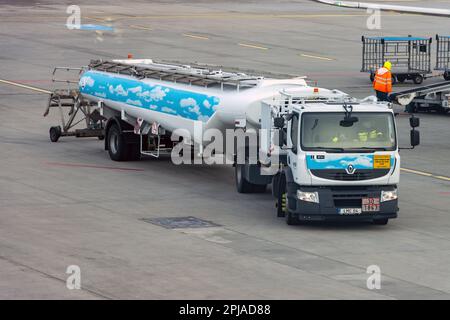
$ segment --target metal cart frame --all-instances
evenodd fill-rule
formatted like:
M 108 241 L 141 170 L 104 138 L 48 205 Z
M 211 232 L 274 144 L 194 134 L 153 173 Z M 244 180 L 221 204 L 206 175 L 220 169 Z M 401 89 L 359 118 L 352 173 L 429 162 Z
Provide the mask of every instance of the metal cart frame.
M 450 36 L 442 36 L 436 35 L 437 46 L 436 57 L 436 65 L 435 70 L 441 71 L 445 72 L 443 74 L 444 79 L 448 81 L 450 80 Z
M 410 80 L 417 84 L 422 83 L 426 76 L 432 72 L 431 67 L 431 48 L 432 38 L 412 37 L 413 36 L 403 37 L 366 37 L 362 36 L 362 65 L 361 72 L 369 72 L 371 81 L 373 81 L 376 71 L 383 66 L 385 61 L 390 61 L 392 65 L 393 84 L 397 81 L 402 82 Z
M 46 109 L 43 115 L 45 118 L 52 108 L 58 108 L 60 113 L 61 121 L 61 126 L 56 126 L 50 127 L 49 133 L 51 142 L 57 142 L 61 136 L 90 137 L 96 137 L 101 140 L 104 138 L 104 119 L 98 110 L 98 106 L 84 99 L 80 94 L 77 87 L 79 75 L 83 72 L 84 68 L 56 67 L 53 72 L 52 82 L 56 85 L 58 83 L 65 83 L 67 88 L 60 88 L 54 89 L 50 95 Z M 77 129 L 74 128 L 84 121 L 85 123 L 85 128 Z M 66 74 L 67 78 L 58 78 L 56 77 L 64 71 Z M 81 115 L 81 119 L 76 120 L 77 115 Z

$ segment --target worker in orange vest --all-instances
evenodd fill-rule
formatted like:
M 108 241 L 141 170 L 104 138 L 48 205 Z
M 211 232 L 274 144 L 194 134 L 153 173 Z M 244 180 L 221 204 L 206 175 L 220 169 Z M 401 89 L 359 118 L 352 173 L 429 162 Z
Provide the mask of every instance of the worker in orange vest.
M 377 70 L 374 80 L 373 85 L 374 90 L 376 91 L 376 95 L 379 101 L 389 101 L 389 95 L 392 91 L 392 79 L 391 68 L 392 66 L 390 61 L 386 61 L 383 67 Z

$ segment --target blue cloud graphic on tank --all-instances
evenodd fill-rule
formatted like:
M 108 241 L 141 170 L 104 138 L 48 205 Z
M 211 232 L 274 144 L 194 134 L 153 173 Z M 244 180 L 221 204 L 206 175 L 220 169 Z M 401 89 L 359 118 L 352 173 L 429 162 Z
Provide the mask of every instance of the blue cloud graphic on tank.
M 170 87 L 157 84 L 154 85 L 137 80 L 131 79 L 94 71 L 86 71 L 79 80 L 79 87 L 81 93 L 95 96 L 99 98 L 125 103 L 132 106 L 151 110 L 198 121 L 207 122 L 215 112 L 220 100 L 218 97 Z

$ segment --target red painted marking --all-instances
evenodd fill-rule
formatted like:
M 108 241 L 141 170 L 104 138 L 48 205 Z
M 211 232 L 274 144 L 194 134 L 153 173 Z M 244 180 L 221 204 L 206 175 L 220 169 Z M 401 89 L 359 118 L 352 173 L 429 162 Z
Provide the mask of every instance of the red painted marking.
M 53 162 L 48 162 L 45 164 L 50 165 L 66 167 L 76 167 L 87 168 L 106 169 L 112 170 L 127 171 L 145 171 L 144 169 L 134 168 L 117 167 L 105 166 L 85 164 L 67 163 Z

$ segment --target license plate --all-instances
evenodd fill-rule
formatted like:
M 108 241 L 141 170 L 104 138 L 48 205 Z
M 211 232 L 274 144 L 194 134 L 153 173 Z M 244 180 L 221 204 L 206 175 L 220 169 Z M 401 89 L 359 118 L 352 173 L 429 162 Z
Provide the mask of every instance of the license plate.
M 338 209 L 339 214 L 344 215 L 354 215 L 361 214 L 362 212 L 361 208 L 342 208 Z
M 367 212 L 375 212 L 380 211 L 380 198 L 376 197 L 369 197 L 365 198 L 362 198 L 362 211 Z

